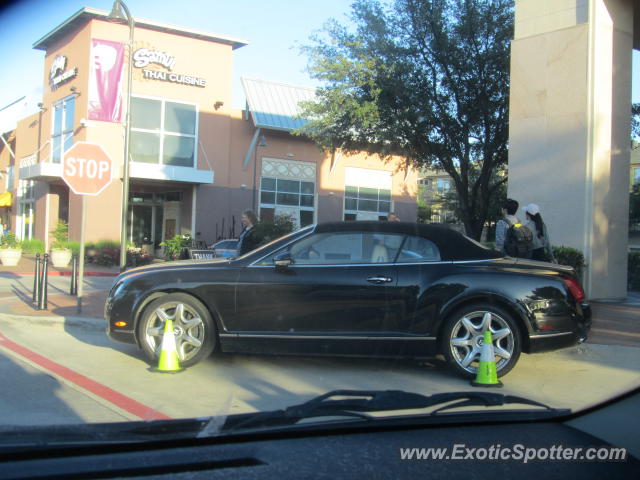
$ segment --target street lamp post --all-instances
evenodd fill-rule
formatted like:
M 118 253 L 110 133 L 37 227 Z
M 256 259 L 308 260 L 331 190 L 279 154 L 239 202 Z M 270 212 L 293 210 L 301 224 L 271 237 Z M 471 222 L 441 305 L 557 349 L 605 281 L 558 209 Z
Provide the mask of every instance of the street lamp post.
M 120 270 L 124 271 L 126 267 L 127 237 L 127 221 L 129 198 L 129 146 L 131 123 L 131 118 L 130 113 L 132 88 L 133 48 L 133 43 L 135 23 L 133 18 L 126 4 L 120 0 L 115 0 L 108 18 L 115 20 L 128 22 L 129 30 L 128 57 L 128 76 L 126 102 L 124 150 L 123 171 L 122 207 L 121 218 L 120 264 Z

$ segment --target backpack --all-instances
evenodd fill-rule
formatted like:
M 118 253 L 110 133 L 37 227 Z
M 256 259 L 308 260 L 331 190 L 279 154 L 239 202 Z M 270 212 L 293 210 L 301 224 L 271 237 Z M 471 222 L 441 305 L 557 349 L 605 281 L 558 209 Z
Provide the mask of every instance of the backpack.
M 523 258 L 531 258 L 533 249 L 533 233 L 528 227 L 519 223 L 513 224 L 507 220 L 509 227 L 507 231 L 504 247 L 506 252 L 509 256 Z

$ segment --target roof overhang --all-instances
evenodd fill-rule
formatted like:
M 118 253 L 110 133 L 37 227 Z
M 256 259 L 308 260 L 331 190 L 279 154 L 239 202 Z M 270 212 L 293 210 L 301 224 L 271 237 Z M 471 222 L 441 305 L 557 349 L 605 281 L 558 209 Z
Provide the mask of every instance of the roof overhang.
M 46 51 L 51 45 L 55 43 L 70 32 L 75 31 L 81 28 L 91 20 L 96 19 L 106 21 L 110 21 L 108 12 L 88 7 L 84 7 L 38 40 L 33 45 L 34 49 Z M 167 33 L 179 35 L 202 40 L 230 45 L 234 50 L 248 44 L 246 40 L 216 34 L 212 33 L 189 29 L 177 26 L 134 17 L 136 27 Z
M 130 162 L 130 177 L 139 179 L 158 180 L 179 182 L 197 184 L 211 184 L 214 180 L 214 172 L 210 170 L 201 170 L 194 168 L 177 166 L 153 164 L 137 162 Z
M 214 172 L 209 170 L 201 170 L 194 168 L 166 165 L 162 165 L 134 162 L 130 162 L 130 178 L 135 179 L 142 179 L 168 181 L 196 184 L 211 184 L 214 180 Z M 62 178 L 62 167 L 61 163 L 42 162 L 27 165 L 20 168 L 19 174 L 21 179 L 50 181 Z M 116 174 L 118 178 L 122 176 L 121 166 Z
M 25 180 L 50 180 L 62 178 L 62 166 L 60 163 L 40 162 L 20 167 L 19 172 L 19 178 Z

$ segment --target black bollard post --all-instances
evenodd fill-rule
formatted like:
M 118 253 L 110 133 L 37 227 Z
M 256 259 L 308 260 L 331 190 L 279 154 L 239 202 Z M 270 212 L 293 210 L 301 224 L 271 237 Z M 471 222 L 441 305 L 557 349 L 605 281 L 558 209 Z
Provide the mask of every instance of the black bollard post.
M 48 300 L 47 296 L 48 290 L 48 261 L 49 255 L 45 253 L 43 261 L 41 278 L 40 287 L 40 295 L 38 307 L 38 310 L 48 310 Z
M 77 295 L 77 275 L 78 259 L 77 255 L 73 255 L 72 260 L 71 284 L 70 289 L 70 295 Z
M 40 291 L 39 286 L 40 288 L 40 261 L 41 261 L 39 252 L 37 253 L 35 258 L 35 262 L 34 279 L 33 286 L 32 301 L 35 303 L 39 302 Z

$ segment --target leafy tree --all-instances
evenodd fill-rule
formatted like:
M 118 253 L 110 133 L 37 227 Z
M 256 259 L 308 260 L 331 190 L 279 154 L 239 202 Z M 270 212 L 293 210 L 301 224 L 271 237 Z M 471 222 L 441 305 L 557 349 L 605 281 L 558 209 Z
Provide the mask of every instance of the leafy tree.
M 506 182 L 506 176 L 496 176 L 495 171 L 507 163 L 509 66 L 509 48 L 513 27 L 513 0 L 397 0 L 391 5 L 375 0 L 355 0 L 351 15 L 355 32 L 332 19 L 302 50 L 309 56 L 309 74 L 323 82 L 316 101 L 305 103 L 303 117 L 312 119 L 296 133 L 309 136 L 326 150 L 363 151 L 380 154 L 385 159 L 397 154 L 405 158 L 407 166 L 443 168 L 453 180 L 460 205 L 460 216 L 468 235 L 479 238 L 488 213 L 490 202 L 500 185 Z
M 639 147 L 638 140 L 640 137 L 640 103 L 634 103 L 631 107 L 631 132 L 632 150 Z
M 427 223 L 431 220 L 432 214 L 432 210 L 431 206 L 427 205 L 418 205 L 417 212 L 417 222 L 420 223 Z
M 507 196 L 507 185 L 503 182 L 496 180 L 495 182 L 496 188 L 489 201 L 489 207 L 487 212 L 486 223 L 490 224 L 494 224 L 503 217 L 502 212 L 502 206 Z M 457 217 L 461 217 L 462 213 L 457 193 L 449 191 L 443 198 L 443 202 L 445 209 L 454 212 Z

